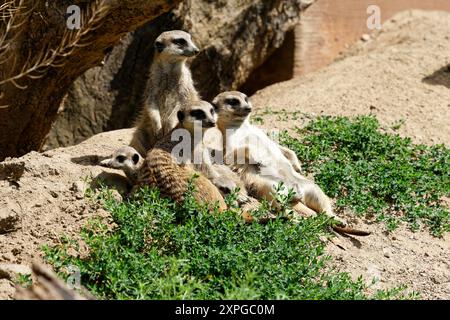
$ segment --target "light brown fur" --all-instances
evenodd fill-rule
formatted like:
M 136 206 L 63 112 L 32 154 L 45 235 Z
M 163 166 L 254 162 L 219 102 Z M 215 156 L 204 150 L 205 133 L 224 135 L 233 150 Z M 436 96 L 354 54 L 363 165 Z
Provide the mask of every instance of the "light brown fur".
M 162 196 L 167 197 L 178 203 L 182 203 L 189 186 L 189 182 L 193 180 L 193 185 L 196 190 L 194 197 L 199 203 L 214 204 L 218 204 L 220 211 L 227 209 L 223 196 L 214 184 L 200 172 L 195 170 L 191 160 L 185 163 L 179 163 L 179 160 L 172 153 L 173 149 L 181 142 L 177 141 L 172 141 L 172 134 L 175 130 L 182 129 L 187 130 L 191 136 L 191 141 L 193 141 L 193 128 L 188 113 L 193 109 L 193 105 L 198 106 L 200 103 L 191 103 L 180 110 L 184 115 L 179 124 L 163 137 L 147 154 L 144 165 L 139 176 L 139 186 L 144 184 L 155 186 L 160 190 Z M 192 180 L 195 175 L 196 179 Z
M 191 36 L 186 32 L 179 30 L 173 30 L 161 34 L 155 41 L 155 53 L 150 72 L 150 77 L 147 84 L 148 94 L 141 114 L 136 123 L 136 129 L 130 144 L 135 149 L 144 157 L 148 151 L 155 145 L 156 141 L 167 134 L 176 126 L 177 122 L 176 115 L 181 106 L 190 101 L 194 101 L 199 100 L 199 96 L 194 86 L 189 68 L 186 64 L 187 59 L 197 54 L 199 50 L 192 41 Z M 181 44 L 174 43 L 176 40 L 184 39 L 185 43 Z

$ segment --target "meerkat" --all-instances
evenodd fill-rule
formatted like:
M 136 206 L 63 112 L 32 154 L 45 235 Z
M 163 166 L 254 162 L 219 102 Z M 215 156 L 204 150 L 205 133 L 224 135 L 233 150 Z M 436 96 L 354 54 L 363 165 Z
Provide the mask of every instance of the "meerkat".
M 207 178 L 201 172 L 196 171 L 190 155 L 183 162 L 173 152 L 176 147 L 180 142 L 174 139 L 174 132 L 181 130 L 191 138 L 194 136 L 194 122 L 199 125 L 202 132 L 209 128 L 215 126 L 216 120 L 211 112 L 212 106 L 206 102 L 199 101 L 187 104 L 175 113 L 179 123 L 159 141 L 155 145 L 147 154 L 144 165 L 140 171 L 137 185 L 152 185 L 157 187 L 160 191 L 162 196 L 167 197 L 178 203 L 182 203 L 189 186 L 191 180 L 197 192 L 194 193 L 194 197 L 199 203 L 218 204 L 220 212 L 227 208 L 223 197 L 218 188 Z M 192 141 L 187 141 L 189 148 L 192 146 Z M 196 176 L 194 180 L 191 179 Z
M 356 235 L 367 235 L 366 232 L 345 228 L 346 222 L 334 214 L 330 200 L 319 186 L 302 175 L 294 168 L 292 157 L 286 157 L 286 151 L 273 141 L 260 129 L 255 126 L 251 125 L 248 118 L 252 110 L 252 105 L 247 96 L 241 92 L 231 91 L 222 93 L 215 97 L 212 103 L 216 108 L 218 115 L 217 127 L 222 132 L 223 140 L 223 151 L 228 161 L 241 177 L 250 195 L 258 199 L 265 199 L 276 206 L 275 194 L 277 185 L 282 182 L 285 187 L 283 192 L 288 192 L 288 189 L 294 189 L 294 194 L 292 199 L 293 209 L 300 214 L 310 216 L 322 212 L 341 223 L 334 230 Z
M 114 151 L 111 157 L 103 160 L 100 163 L 101 166 L 117 169 L 123 170 L 129 181 L 131 185 L 135 185 L 138 181 L 138 173 L 143 165 L 144 161 L 143 157 L 132 147 L 128 146 L 124 146 Z
M 152 64 L 150 70 L 150 76 L 147 85 L 148 91 L 148 95 L 145 101 L 143 109 L 136 123 L 136 129 L 131 142 L 130 146 L 136 149 L 142 157 L 145 157 L 147 151 L 151 149 L 157 140 L 172 130 L 177 125 L 177 113 L 182 105 L 189 101 L 195 101 L 200 99 L 199 95 L 195 89 L 190 71 L 186 63 L 189 58 L 193 57 L 199 53 L 199 49 L 194 43 L 189 33 L 179 30 L 173 30 L 161 33 L 154 43 L 155 52 Z

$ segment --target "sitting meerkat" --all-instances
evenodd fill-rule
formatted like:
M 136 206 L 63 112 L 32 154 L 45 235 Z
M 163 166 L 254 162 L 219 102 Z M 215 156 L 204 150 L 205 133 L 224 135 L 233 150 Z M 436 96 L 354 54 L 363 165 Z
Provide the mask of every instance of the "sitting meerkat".
M 147 89 L 148 95 L 145 101 L 143 109 L 136 123 L 136 129 L 129 145 L 137 150 L 142 157 L 145 157 L 147 151 L 151 149 L 157 140 L 172 130 L 177 125 L 177 113 L 180 107 L 187 102 L 199 100 L 199 96 L 193 84 L 191 73 L 186 63 L 188 59 L 198 54 L 199 50 L 192 40 L 189 33 L 179 30 L 174 30 L 161 33 L 153 44 L 155 48 L 153 61 L 150 70 L 150 75 L 147 84 Z
M 222 93 L 215 97 L 213 102 L 218 114 L 217 128 L 222 132 L 223 140 L 223 151 L 226 155 L 227 161 L 240 175 L 250 195 L 258 199 L 265 199 L 277 207 L 275 198 L 276 186 L 281 182 L 285 185 L 285 193 L 290 189 L 294 189 L 293 202 L 293 209 L 300 214 L 310 216 L 322 212 L 339 221 L 340 225 L 335 227 L 336 231 L 357 235 L 367 235 L 366 232 L 345 228 L 345 221 L 333 213 L 331 202 L 319 186 L 302 175 L 294 168 L 293 161 L 297 163 L 292 156 L 286 156 L 286 150 L 273 141 L 260 129 L 250 124 L 248 117 L 252 110 L 252 105 L 247 96 L 241 92 L 232 91 Z

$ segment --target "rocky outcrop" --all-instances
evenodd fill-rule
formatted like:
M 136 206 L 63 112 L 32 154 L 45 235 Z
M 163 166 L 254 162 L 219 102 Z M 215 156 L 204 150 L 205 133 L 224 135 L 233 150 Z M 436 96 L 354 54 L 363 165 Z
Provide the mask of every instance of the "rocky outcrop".
M 210 1 L 206 0 L 196 1 L 186 0 L 175 9 L 123 38 L 121 44 L 115 47 L 105 60 L 104 66 L 91 69 L 75 82 L 59 112 L 58 118 L 48 138 L 46 148 L 71 145 L 79 142 L 96 133 L 131 126 L 141 107 L 147 75 L 152 59 L 154 38 L 163 31 L 173 29 L 183 29 L 189 31 L 202 51 L 193 61 L 191 66 L 195 83 L 203 98 L 210 99 L 222 90 L 238 88 L 245 83 L 250 74 L 267 60 L 275 50 L 283 44 L 287 31 L 292 29 L 300 20 L 300 13 L 316 0 L 284 0 Z

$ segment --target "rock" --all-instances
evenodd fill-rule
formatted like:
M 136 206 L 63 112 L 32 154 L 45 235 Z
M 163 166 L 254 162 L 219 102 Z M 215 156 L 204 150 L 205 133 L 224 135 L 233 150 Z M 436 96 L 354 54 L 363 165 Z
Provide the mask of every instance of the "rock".
M 31 268 L 25 265 L 16 264 L 0 263 L 0 279 L 2 279 L 15 280 L 18 275 L 20 274 L 27 275 L 31 275 Z
M 71 188 L 69 189 L 74 192 L 76 199 L 80 200 L 84 198 L 85 195 L 86 185 L 87 184 L 82 181 L 77 181 L 73 183 Z
M 15 230 L 19 227 L 20 221 L 20 215 L 21 211 L 20 207 L 16 204 L 8 200 L 7 200 L 0 204 L 0 234 L 8 233 Z
M 183 1 L 177 8 L 124 37 L 121 43 L 115 47 L 108 56 L 103 67 L 96 67 L 88 71 L 73 84 L 48 137 L 46 149 L 76 144 L 97 133 L 131 126 L 140 110 L 148 71 L 152 61 L 154 40 L 163 31 L 174 29 L 184 29 L 191 33 L 195 42 L 202 50 L 192 63 L 191 68 L 196 86 L 204 99 L 210 99 L 225 89 L 236 89 L 243 85 L 251 73 L 260 66 L 283 44 L 287 32 L 293 29 L 300 19 L 300 13 L 315 1 L 313 0 L 296 0 L 274 1 L 253 0 L 249 1 L 201 0 L 197 1 Z
M 369 34 L 364 34 L 361 36 L 361 40 L 365 42 L 369 41 L 371 38 Z
M 386 258 L 390 258 L 391 254 L 390 249 L 387 248 L 383 248 L 383 254 Z

